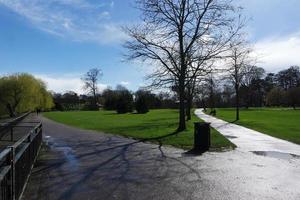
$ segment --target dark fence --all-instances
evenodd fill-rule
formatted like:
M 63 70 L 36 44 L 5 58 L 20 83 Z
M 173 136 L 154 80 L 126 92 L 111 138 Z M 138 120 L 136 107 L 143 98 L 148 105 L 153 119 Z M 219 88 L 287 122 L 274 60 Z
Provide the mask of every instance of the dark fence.
M 15 125 L 17 124 L 30 114 L 30 112 L 26 112 L 28 113 L 25 113 L 16 118 L 10 120 L 4 123 L 0 124 L 0 139 L 4 138 L 2 137 L 5 136 L 9 131 L 11 138 L 12 141 L 13 139 L 13 130 Z
M 0 154 L 0 200 L 11 200 L 20 199 L 25 187 L 30 174 L 32 168 L 41 146 L 42 140 L 42 125 L 43 124 L 39 123 L 35 126 L 26 134 L 20 139 L 12 145 L 5 148 Z

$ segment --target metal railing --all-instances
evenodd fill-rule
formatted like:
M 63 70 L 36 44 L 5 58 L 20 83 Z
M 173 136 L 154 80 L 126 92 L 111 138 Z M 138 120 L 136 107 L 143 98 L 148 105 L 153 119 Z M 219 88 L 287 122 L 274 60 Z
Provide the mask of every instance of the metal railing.
M 13 137 L 13 129 L 15 125 L 21 121 L 30 114 L 30 112 L 26 112 L 28 113 L 25 113 L 18 117 L 10 120 L 4 123 L 1 123 L 0 126 L 0 141 L 4 135 L 5 137 L 5 133 L 6 135 L 8 131 L 9 132 L 12 139 Z
M 42 140 L 42 124 L 38 123 L 34 128 L 12 145 L 5 148 L 0 154 L 0 200 L 11 200 L 20 199 L 24 190 L 29 177 L 30 173 L 39 151 L 41 146 Z

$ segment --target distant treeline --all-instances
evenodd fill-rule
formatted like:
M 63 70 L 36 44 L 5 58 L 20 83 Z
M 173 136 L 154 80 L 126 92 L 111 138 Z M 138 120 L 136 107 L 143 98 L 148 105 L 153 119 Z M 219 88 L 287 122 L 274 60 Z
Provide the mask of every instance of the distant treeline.
M 170 88 L 168 92 L 159 92 L 154 93 L 150 91 L 141 89 L 135 92 L 130 91 L 126 88 L 120 85 L 114 89 L 109 88 L 96 95 L 97 103 L 95 107 L 94 96 L 83 95 L 79 95 L 73 91 L 69 91 L 63 94 L 57 93 L 51 93 L 47 91 L 45 83 L 29 74 L 23 73 L 16 74 L 0 77 L 0 116 L 7 115 L 12 117 L 20 113 L 28 111 L 41 110 L 58 110 L 62 111 L 79 110 L 98 110 L 101 108 L 108 110 L 115 110 L 119 113 L 133 112 L 146 113 L 150 109 L 173 108 L 178 108 L 178 96 L 175 87 Z M 251 73 L 247 73 L 241 81 L 240 88 L 240 105 L 246 108 L 250 107 L 279 106 L 291 107 L 295 108 L 300 106 L 300 71 L 298 66 L 293 66 L 277 73 L 265 73 L 264 68 L 253 67 Z M 195 86 L 195 94 L 192 105 L 195 107 L 208 107 L 212 108 L 219 107 L 235 107 L 235 91 L 230 79 L 220 79 L 220 77 L 214 78 L 208 76 L 204 78 L 201 84 Z
M 115 110 L 119 113 L 134 112 L 145 113 L 150 109 L 173 108 L 178 108 L 178 97 L 175 86 L 171 88 L 166 92 L 159 92 L 154 93 L 150 91 L 141 89 L 135 92 L 130 91 L 124 87 L 119 85 L 114 89 L 110 88 L 97 95 L 97 106 L 93 106 L 93 96 L 79 95 L 72 91 L 67 92 L 63 94 L 58 93 L 54 93 L 53 96 L 56 110 L 66 111 L 71 110 L 98 110 L 101 108 L 107 110 Z M 275 106 L 285 106 L 296 107 L 300 106 L 300 74 L 299 67 L 294 66 L 276 73 L 265 73 L 264 68 L 253 67 L 251 72 L 247 74 L 241 82 L 240 91 L 240 106 L 247 108 L 252 107 Z M 232 83 L 226 78 L 222 79 L 218 77 L 214 79 L 209 76 L 204 78 L 200 85 L 196 85 L 195 91 L 195 96 L 192 103 L 193 107 L 235 107 L 235 91 Z
M 300 72 L 298 66 L 294 66 L 276 73 L 267 73 L 266 75 L 264 68 L 253 68 L 253 72 L 246 75 L 244 79 L 241 80 L 240 93 L 240 105 L 246 108 L 251 107 L 276 106 L 294 107 L 295 108 L 300 106 Z M 217 79 L 207 81 L 202 85 L 200 87 L 200 91 L 196 98 L 197 106 L 216 107 L 234 107 L 235 103 L 235 94 L 233 84 L 228 81 Z
M 119 113 L 123 113 L 136 111 L 139 113 L 146 113 L 149 109 L 168 108 L 177 108 L 176 100 L 176 96 L 169 94 L 171 93 L 163 92 L 156 94 L 146 90 L 139 90 L 135 92 L 131 92 L 126 88 L 120 85 L 113 89 L 105 89 L 102 93 L 97 95 L 98 108 L 97 109 L 102 108 L 108 110 L 115 110 Z M 63 94 L 56 93 L 52 95 L 55 103 L 55 109 L 63 111 L 72 110 L 92 110 L 95 108 L 92 104 L 93 100 L 92 96 L 83 95 L 79 95 L 72 91 L 70 91 Z
M 45 83 L 41 80 L 37 79 L 30 74 L 22 73 L 19 73 L 11 75 L 5 76 L 0 77 L 0 116 L 9 115 L 7 116 L 13 117 L 20 113 L 28 111 L 33 111 L 37 109 L 42 110 L 49 110 L 54 106 L 53 101 L 51 94 L 47 91 Z

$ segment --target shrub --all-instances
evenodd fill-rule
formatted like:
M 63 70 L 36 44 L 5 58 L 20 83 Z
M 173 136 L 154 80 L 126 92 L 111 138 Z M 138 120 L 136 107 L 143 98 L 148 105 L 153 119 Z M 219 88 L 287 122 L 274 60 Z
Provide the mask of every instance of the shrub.
M 148 98 L 150 93 L 146 91 L 140 90 L 136 92 L 135 97 L 135 108 L 137 112 L 137 113 L 142 114 L 149 112 L 149 107 L 148 103 L 149 105 Z
M 109 110 L 116 110 L 116 105 L 118 100 L 118 96 L 117 91 L 111 90 L 112 89 L 107 89 L 103 92 L 102 96 L 104 99 L 104 109 Z
M 117 91 L 117 95 L 116 110 L 118 114 L 126 113 L 128 112 L 132 112 L 133 108 L 133 98 L 131 93 L 127 90 L 120 90 L 122 91 Z
M 148 106 L 146 102 L 146 99 L 142 98 L 138 98 L 136 101 L 135 105 L 137 113 L 142 114 L 149 112 Z

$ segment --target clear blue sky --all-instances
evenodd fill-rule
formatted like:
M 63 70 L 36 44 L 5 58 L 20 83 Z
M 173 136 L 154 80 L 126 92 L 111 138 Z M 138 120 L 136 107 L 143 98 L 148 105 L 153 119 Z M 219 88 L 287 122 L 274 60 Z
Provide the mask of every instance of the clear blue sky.
M 0 74 L 7 74 L 17 72 L 27 72 L 43 79 L 47 82 L 50 89 L 58 91 L 73 90 L 79 92 L 81 89 L 80 76 L 89 69 L 96 66 L 103 70 L 104 75 L 100 82 L 102 88 L 108 85 L 113 87 L 117 84 L 122 84 L 133 90 L 144 84 L 145 67 L 137 64 L 123 62 L 122 54 L 127 50 L 122 48 L 122 43 L 127 37 L 119 28 L 123 25 L 138 22 L 139 12 L 133 8 L 134 0 L 29 0 L 0 0 Z M 248 32 L 257 52 L 262 55 L 260 66 L 264 67 L 269 71 L 277 71 L 290 65 L 300 65 L 300 0 L 236 0 L 235 3 L 241 5 L 245 8 L 245 14 L 252 18 L 249 23 Z

